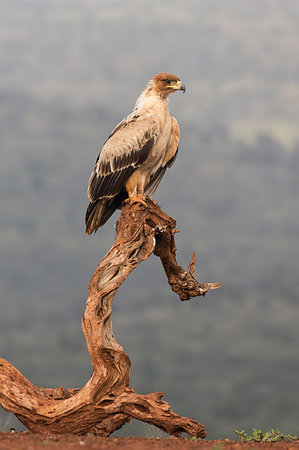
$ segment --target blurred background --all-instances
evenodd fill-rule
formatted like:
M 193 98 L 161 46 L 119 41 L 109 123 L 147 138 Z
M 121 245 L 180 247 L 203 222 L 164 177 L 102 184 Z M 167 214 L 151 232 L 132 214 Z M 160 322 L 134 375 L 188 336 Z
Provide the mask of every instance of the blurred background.
M 205 423 L 210 439 L 233 436 L 232 429 L 278 428 L 283 432 L 298 433 L 299 405 L 298 305 L 299 223 L 299 3 L 295 0 L 171 0 L 0 0 L 0 139 L 1 143 L 0 186 L 1 209 L 0 222 L 0 356 L 12 362 L 32 383 L 44 386 L 81 387 L 91 374 L 89 358 L 80 327 L 90 278 L 98 263 L 113 244 L 116 213 L 94 237 L 84 234 L 84 215 L 88 202 L 86 192 L 88 180 L 99 150 L 113 127 L 131 111 L 138 96 L 153 75 L 162 71 L 175 72 L 187 86 L 187 94 L 178 93 L 170 97 L 170 110 L 181 126 L 180 152 L 176 163 L 164 178 L 154 197 L 166 212 L 176 218 L 180 232 L 176 237 L 179 263 L 185 268 L 195 249 L 199 261 L 197 276 L 201 282 L 221 282 L 222 290 L 208 293 L 205 298 L 182 303 L 169 288 L 159 260 L 154 256 L 139 266 L 119 290 L 114 302 L 114 333 L 132 360 L 131 385 L 139 394 L 162 390 L 173 411 Z M 154 436 L 157 430 L 138 422 L 122 428 L 121 435 Z M 0 429 L 24 429 L 14 416 L 1 410 Z

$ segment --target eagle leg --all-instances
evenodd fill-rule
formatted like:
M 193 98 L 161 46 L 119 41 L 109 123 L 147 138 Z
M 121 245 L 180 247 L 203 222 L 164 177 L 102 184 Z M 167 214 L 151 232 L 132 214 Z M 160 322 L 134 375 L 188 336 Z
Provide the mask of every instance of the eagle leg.
M 147 206 L 146 201 L 146 197 L 142 194 L 135 194 L 131 193 L 133 194 L 129 194 L 129 198 L 125 200 L 125 203 L 130 203 L 128 204 L 133 205 L 135 203 L 140 203 L 144 205 L 145 206 Z

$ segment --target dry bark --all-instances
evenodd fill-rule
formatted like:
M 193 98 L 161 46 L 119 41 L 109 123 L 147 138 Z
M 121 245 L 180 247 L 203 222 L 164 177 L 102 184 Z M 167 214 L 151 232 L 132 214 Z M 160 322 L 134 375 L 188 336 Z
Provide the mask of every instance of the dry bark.
M 161 400 L 163 393 L 153 393 L 139 396 L 129 385 L 130 373 L 130 360 L 120 344 L 116 340 L 113 333 L 111 316 L 113 299 L 117 290 L 134 268 L 153 253 L 160 257 L 171 288 L 178 294 L 181 300 L 188 300 L 192 297 L 203 295 L 210 289 L 216 289 L 221 286 L 217 283 L 200 284 L 194 276 L 195 264 L 195 253 L 186 272 L 176 263 L 174 238 L 176 222 L 161 210 L 156 203 L 148 198 L 146 207 L 141 204 L 125 205 L 116 226 L 116 240 L 111 249 L 99 264 L 90 282 L 86 308 L 82 321 L 82 329 L 85 337 L 93 368 L 93 375 L 82 389 L 66 389 L 62 387 L 54 389 L 46 389 L 32 384 L 14 367 L 4 359 L 0 359 L 0 405 L 8 411 L 13 412 L 29 430 L 41 433 L 68 433 L 81 434 L 93 432 L 101 436 L 108 436 L 132 418 L 153 424 L 169 434 L 176 436 L 186 433 L 190 436 L 205 437 L 206 433 L 203 425 L 194 420 L 180 416 L 173 412 L 165 401 Z

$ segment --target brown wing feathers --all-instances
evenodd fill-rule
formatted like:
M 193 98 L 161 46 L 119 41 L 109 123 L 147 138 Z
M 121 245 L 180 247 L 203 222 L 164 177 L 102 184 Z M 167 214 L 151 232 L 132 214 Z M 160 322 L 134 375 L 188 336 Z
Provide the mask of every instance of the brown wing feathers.
M 85 218 L 86 226 L 86 233 L 90 234 L 97 231 L 98 228 L 106 222 L 115 211 L 117 209 L 118 209 L 123 201 L 127 197 L 126 192 L 122 191 L 117 195 L 110 199 L 104 199 L 98 200 L 94 202 L 90 202 L 87 209 Z
M 110 161 L 102 161 L 99 159 L 95 167 L 89 183 L 88 193 L 91 201 L 95 201 L 101 198 L 113 196 L 120 192 L 125 182 L 129 177 L 135 168 L 139 167 L 146 160 L 154 142 L 154 138 L 150 138 L 140 150 L 133 149 L 130 153 L 125 153 L 114 157 L 111 165 Z
M 87 209 L 85 218 L 86 226 L 86 232 L 90 234 L 104 224 L 127 196 L 123 190 L 124 184 L 134 170 L 139 167 L 147 158 L 154 143 L 154 137 L 150 137 L 150 133 L 145 133 L 145 139 L 148 139 L 141 148 L 132 150 L 113 157 L 112 161 L 99 157 L 97 161 L 89 182 L 88 192 L 90 203 Z M 140 139 L 137 144 L 142 145 Z

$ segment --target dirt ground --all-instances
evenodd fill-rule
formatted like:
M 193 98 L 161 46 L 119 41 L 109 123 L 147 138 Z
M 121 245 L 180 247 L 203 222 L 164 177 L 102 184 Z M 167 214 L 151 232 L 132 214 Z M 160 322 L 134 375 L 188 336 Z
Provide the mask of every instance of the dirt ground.
M 212 449 L 217 450 L 228 449 L 257 449 L 261 448 L 266 449 L 270 448 L 279 449 L 299 449 L 299 441 L 291 443 L 274 443 L 270 444 L 262 443 L 244 443 L 227 439 L 213 440 L 215 441 L 203 440 L 195 442 L 189 439 L 183 439 L 171 438 L 167 439 L 157 438 L 143 438 L 135 437 L 113 438 L 101 438 L 93 436 L 55 435 L 35 434 L 28 432 L 18 432 L 14 433 L 8 432 L 0 432 L 0 450 L 34 450 L 38 449 L 55 450 L 59 449 L 64 450 L 105 449 L 118 450 L 123 449 L 127 450 L 160 449 L 175 449 L 179 450 L 196 449 Z

